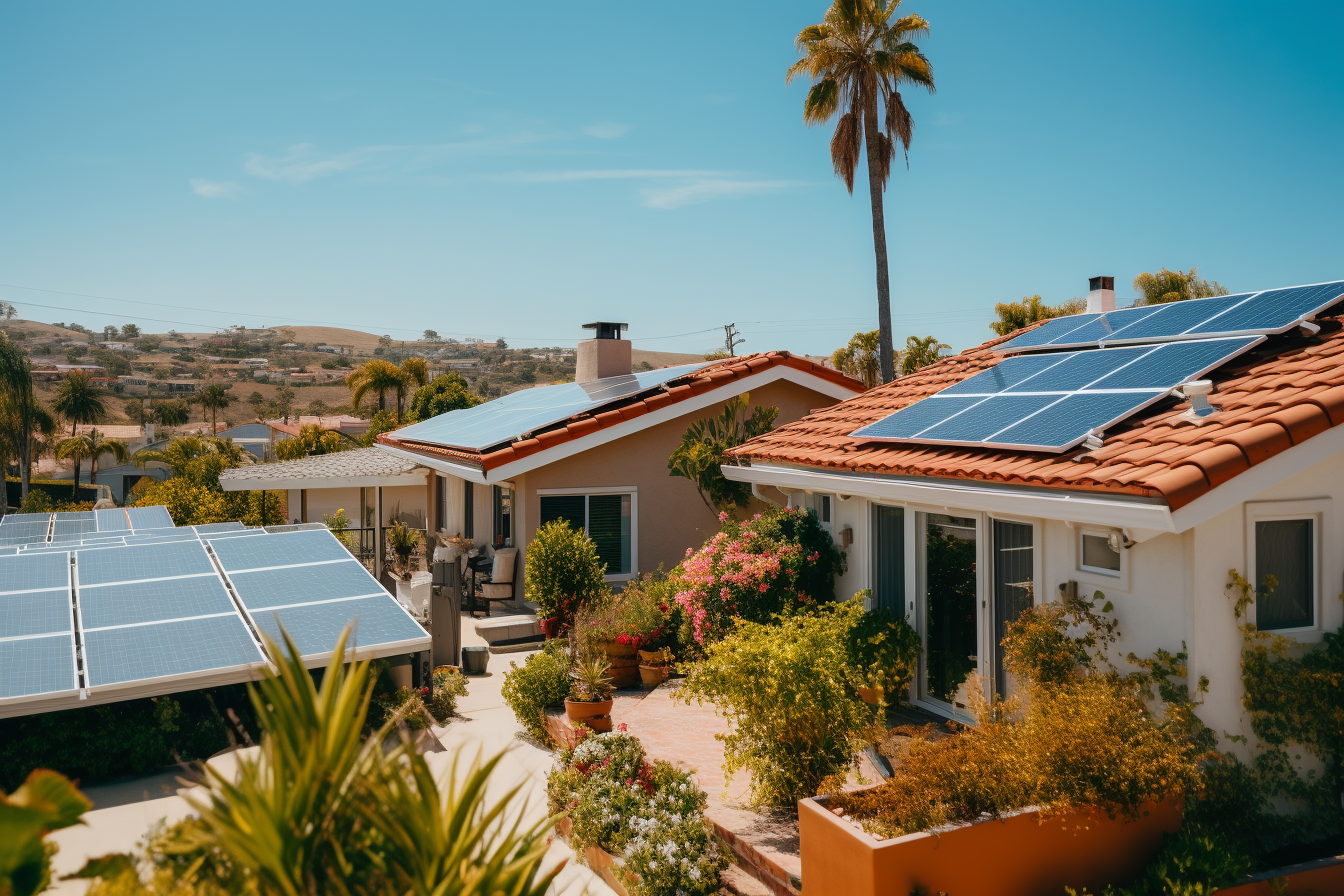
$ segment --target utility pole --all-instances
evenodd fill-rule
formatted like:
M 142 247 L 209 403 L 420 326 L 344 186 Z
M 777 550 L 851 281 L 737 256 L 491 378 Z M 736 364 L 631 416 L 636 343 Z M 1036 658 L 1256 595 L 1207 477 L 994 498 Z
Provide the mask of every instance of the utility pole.
M 735 347 L 745 342 L 745 338 L 740 338 L 735 327 L 735 322 L 724 326 L 725 334 L 725 350 L 730 357 L 735 357 Z

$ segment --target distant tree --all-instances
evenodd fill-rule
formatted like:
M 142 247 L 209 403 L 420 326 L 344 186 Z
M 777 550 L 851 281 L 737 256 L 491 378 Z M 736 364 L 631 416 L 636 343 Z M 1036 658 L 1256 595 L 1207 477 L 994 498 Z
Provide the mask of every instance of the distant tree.
M 928 33 L 929 23 L 919 15 L 895 16 L 901 0 L 835 0 L 826 12 L 823 23 L 808 26 L 799 33 L 794 43 L 802 57 L 787 70 L 786 83 L 803 74 L 814 81 L 804 103 L 804 121 L 809 125 L 820 125 L 839 115 L 830 150 L 834 169 L 851 194 L 861 153 L 866 154 L 876 265 L 881 378 L 886 383 L 895 377 L 886 233 L 882 196 L 889 177 L 895 144 L 901 144 L 907 156 L 913 133 L 913 120 L 898 89 L 902 83 L 918 85 L 933 93 L 935 80 L 929 61 L 913 40 Z
M 1038 294 L 1030 297 L 1024 297 L 1020 302 L 1000 303 L 995 305 L 995 313 L 999 316 L 999 320 L 991 323 L 990 327 L 997 335 L 1004 336 L 1038 321 L 1079 313 L 1084 309 L 1084 300 L 1076 298 L 1057 306 L 1047 306 Z
M 440 336 L 434 329 L 426 329 L 423 333 L 423 341 L 435 343 L 440 342 Z
M 266 398 L 258 391 L 254 390 L 245 401 L 252 407 L 255 415 L 259 418 L 262 418 L 266 403 Z
M 73 459 L 75 463 L 75 483 L 79 481 L 78 475 L 80 460 L 86 457 L 90 459 L 89 483 L 95 482 L 99 459 L 103 454 L 111 453 L 116 463 L 123 464 L 129 460 L 129 449 L 124 441 L 105 437 L 95 428 L 89 432 L 65 439 L 58 444 L 56 452 L 57 459 Z
M 836 369 L 863 382 L 865 388 L 871 388 L 880 382 L 881 368 L 879 357 L 880 333 L 877 329 L 873 331 L 856 333 L 845 347 L 839 348 L 832 353 L 831 360 Z
M 684 433 L 682 442 L 668 459 L 669 476 L 687 478 L 693 482 L 706 506 L 721 511 L 726 511 L 734 507 L 745 508 L 751 500 L 750 486 L 746 483 L 730 480 L 723 476 L 721 464 L 734 462 L 724 452 L 773 429 L 779 407 L 756 407 L 748 417 L 749 394 L 744 393 L 729 400 L 720 414 L 693 422 Z
M 121 335 L 123 339 L 128 340 L 137 338 L 141 336 L 141 332 L 139 327 L 131 322 L 121 327 Z
M 1161 304 L 1192 299 L 1226 295 L 1230 292 L 1218 282 L 1203 279 L 1198 276 L 1198 269 L 1194 267 L 1185 272 L 1178 270 L 1172 271 L 1162 267 L 1156 274 L 1148 273 L 1140 273 L 1133 282 L 1134 288 L 1143 294 L 1143 304 L 1150 305 Z
M 943 350 L 950 349 L 949 345 L 939 342 L 933 335 L 922 338 L 908 336 L 905 349 L 900 352 L 900 366 L 902 375 L 908 375 L 939 360 Z
M 116 341 L 119 335 L 119 331 L 117 327 L 112 325 L 108 325 L 103 328 L 102 334 L 104 341 Z
M 227 409 L 236 399 L 230 394 L 228 385 L 216 382 L 205 385 L 198 394 L 196 398 L 204 410 L 209 410 L 211 417 L 211 432 L 215 432 L 218 411 Z
M 419 388 L 410 399 L 407 418 L 413 422 L 427 419 L 454 410 L 473 407 L 481 403 L 482 399 L 471 392 L 469 384 L 461 375 L 454 371 L 437 377 L 430 383 Z
M 496 340 L 495 345 L 496 349 L 504 350 L 508 348 L 508 346 L 504 338 L 501 337 Z
M 321 416 L 331 414 L 331 409 L 322 399 L 313 399 L 309 404 L 307 410 L 308 414 L 316 416 Z
M 369 429 L 361 437 L 361 443 L 365 448 L 375 444 L 377 436 L 398 429 L 399 425 L 391 411 L 379 410 L 371 417 Z
M 169 401 L 162 401 L 152 407 L 152 415 L 155 421 L 164 426 L 178 426 L 186 424 L 190 418 L 190 408 L 185 400 L 171 400 Z
M 293 389 L 286 385 L 282 385 L 277 390 L 275 400 L 277 411 L 286 423 L 293 412 L 293 405 L 296 394 Z
M 386 393 L 392 391 L 398 400 L 398 418 L 401 412 L 401 401 L 408 384 L 408 374 L 406 370 L 385 360 L 373 359 L 352 370 L 346 377 L 346 383 L 351 392 L 353 406 L 358 408 L 366 396 L 372 393 L 378 395 L 378 411 L 386 410 Z
M 310 424 L 301 427 L 299 435 L 278 442 L 275 449 L 276 459 L 281 460 L 292 460 L 309 456 L 330 454 L 358 447 L 360 443 L 348 435 L 335 430 L 323 430 L 318 424 Z
M 103 399 L 104 391 L 95 384 L 85 371 L 74 371 L 63 380 L 53 401 L 53 409 L 69 423 L 71 438 L 65 441 L 74 441 L 78 424 L 94 424 L 105 418 L 107 412 Z M 67 456 L 73 459 L 74 479 L 78 483 L 82 456 L 78 451 L 73 449 Z
M 0 301 L 0 316 L 7 322 L 13 319 L 17 313 L 15 306 L 11 303 Z
M 37 397 L 34 387 L 29 356 L 9 338 L 0 338 L 0 451 L 6 464 L 12 460 L 17 461 L 20 469 L 20 500 L 28 497 L 32 463 L 39 445 L 39 437 L 49 440 L 54 437 L 57 427 L 55 419 Z

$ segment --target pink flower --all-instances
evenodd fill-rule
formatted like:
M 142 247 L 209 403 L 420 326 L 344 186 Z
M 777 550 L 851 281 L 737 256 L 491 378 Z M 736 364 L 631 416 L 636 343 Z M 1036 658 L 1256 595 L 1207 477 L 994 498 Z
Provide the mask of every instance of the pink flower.
M 616 730 L 619 732 L 626 732 L 628 728 L 626 723 L 623 722 L 616 725 Z
M 721 511 L 718 516 L 718 520 L 722 523 L 728 521 L 728 514 Z

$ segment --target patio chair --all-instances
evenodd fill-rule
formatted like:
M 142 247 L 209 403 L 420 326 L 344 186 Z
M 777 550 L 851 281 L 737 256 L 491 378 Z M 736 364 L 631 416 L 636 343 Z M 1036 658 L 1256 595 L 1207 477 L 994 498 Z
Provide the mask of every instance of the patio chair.
M 473 597 L 472 606 L 473 617 L 479 600 L 484 601 L 486 615 L 489 616 L 490 601 L 513 602 L 515 598 L 517 573 L 518 553 L 517 548 L 500 548 L 494 552 L 493 563 L 490 578 L 476 582 L 476 593 Z

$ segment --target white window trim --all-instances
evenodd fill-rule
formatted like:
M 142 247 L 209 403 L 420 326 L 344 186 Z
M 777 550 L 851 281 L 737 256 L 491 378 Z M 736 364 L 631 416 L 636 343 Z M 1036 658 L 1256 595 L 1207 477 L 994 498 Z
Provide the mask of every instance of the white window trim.
M 631 544 L 630 573 L 605 575 L 603 580 L 609 583 L 630 581 L 638 577 L 640 569 L 638 559 L 638 486 L 598 486 L 589 488 L 578 487 L 572 488 L 540 488 L 535 490 L 538 499 L 548 496 L 587 496 L 596 495 L 629 494 L 631 499 L 631 527 L 630 540 Z M 519 497 L 515 491 L 515 501 Z
M 1255 525 L 1259 521 L 1313 519 L 1313 622 L 1311 626 L 1274 630 L 1272 634 L 1290 636 L 1302 642 L 1320 641 L 1324 629 L 1322 617 L 1325 609 L 1323 598 L 1326 583 L 1337 579 L 1335 572 L 1326 568 L 1327 562 L 1334 564 L 1334 558 L 1325 556 L 1325 546 L 1333 544 L 1332 519 L 1332 501 L 1328 498 L 1299 500 L 1250 502 L 1244 503 L 1245 559 L 1247 580 L 1257 588 L 1260 576 L 1255 566 L 1256 558 Z M 1256 603 L 1248 609 L 1248 622 L 1256 623 Z
M 1124 592 L 1130 591 L 1130 549 L 1122 546 L 1119 553 L 1120 559 L 1120 567 L 1118 571 L 1096 567 L 1086 566 L 1083 561 L 1084 555 L 1082 541 L 1084 535 L 1098 536 L 1106 538 L 1113 534 L 1119 534 L 1123 542 L 1124 535 L 1121 529 L 1109 527 L 1075 525 L 1073 542 L 1074 558 L 1074 567 L 1080 582 L 1097 585 L 1101 589 L 1109 588 Z

